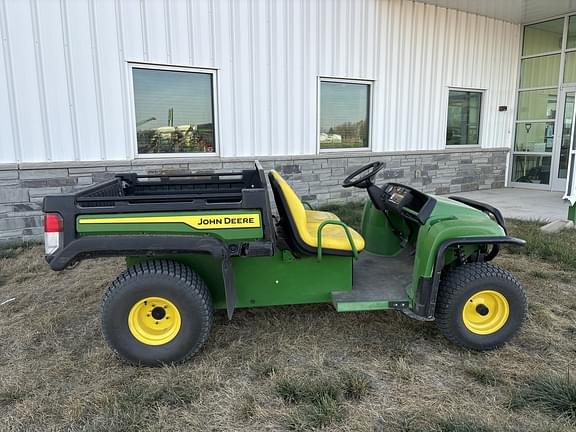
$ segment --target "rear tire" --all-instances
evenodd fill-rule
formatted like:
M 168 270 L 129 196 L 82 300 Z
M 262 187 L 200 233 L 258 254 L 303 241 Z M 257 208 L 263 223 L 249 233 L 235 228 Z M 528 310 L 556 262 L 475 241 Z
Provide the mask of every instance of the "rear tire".
M 186 361 L 198 352 L 205 344 L 211 331 L 213 320 L 213 308 L 210 294 L 204 281 L 188 267 L 174 261 L 154 260 L 139 263 L 123 272 L 112 284 L 104 295 L 102 306 L 102 330 L 105 339 L 115 353 L 128 362 L 152 366 Z
M 480 351 L 496 349 L 512 338 L 520 328 L 527 315 L 527 301 L 525 291 L 511 273 L 497 266 L 486 263 L 470 263 L 455 268 L 445 273 L 440 284 L 435 314 L 438 327 L 444 336 L 453 343 L 469 349 Z

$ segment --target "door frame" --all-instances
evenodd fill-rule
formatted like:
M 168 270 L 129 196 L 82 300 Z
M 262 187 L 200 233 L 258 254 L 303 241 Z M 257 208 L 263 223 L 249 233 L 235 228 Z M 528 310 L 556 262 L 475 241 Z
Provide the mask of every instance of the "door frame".
M 566 188 L 566 183 L 567 179 L 559 179 L 558 174 L 563 134 L 565 103 L 566 95 L 569 93 L 574 93 L 575 99 L 575 107 L 572 118 L 572 130 L 574 130 L 575 125 L 574 120 L 574 116 L 576 113 L 576 84 L 571 84 L 567 85 L 561 85 L 559 89 L 557 101 L 557 114 L 554 129 L 554 136 L 552 156 L 550 182 L 550 191 L 564 192 Z

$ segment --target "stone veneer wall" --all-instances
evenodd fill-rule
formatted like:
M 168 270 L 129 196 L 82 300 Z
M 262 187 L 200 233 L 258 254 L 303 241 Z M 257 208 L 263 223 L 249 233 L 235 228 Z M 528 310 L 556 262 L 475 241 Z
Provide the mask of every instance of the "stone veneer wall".
M 501 188 L 505 186 L 505 173 L 508 149 L 481 150 L 477 149 L 449 150 L 440 151 L 393 153 L 335 153 L 310 156 L 278 157 L 264 157 L 259 159 L 266 170 L 275 168 L 292 184 L 303 200 L 314 204 L 365 199 L 365 192 L 357 189 L 343 189 L 340 185 L 345 176 L 362 165 L 377 160 L 384 161 L 385 167 L 379 175 L 379 182 L 391 181 L 409 184 L 426 192 L 437 194 L 456 193 L 480 189 Z M 226 171 L 253 167 L 252 158 L 211 158 L 138 160 L 131 161 L 28 163 L 0 165 L 0 245 L 19 241 L 40 239 L 43 233 L 41 208 L 43 197 L 52 194 L 68 193 L 109 178 L 120 172 L 135 172 L 141 174 L 171 174 L 203 170 Z

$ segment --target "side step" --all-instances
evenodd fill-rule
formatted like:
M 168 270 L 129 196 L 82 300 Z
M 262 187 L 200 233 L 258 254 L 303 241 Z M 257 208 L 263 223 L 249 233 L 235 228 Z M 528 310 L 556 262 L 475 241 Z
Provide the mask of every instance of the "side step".
M 338 291 L 332 292 L 332 303 L 337 312 L 369 311 L 374 310 L 401 309 L 405 309 L 409 307 L 409 299 L 386 299 L 382 298 L 383 290 L 374 290 L 365 290 L 359 291 L 355 290 L 349 291 Z

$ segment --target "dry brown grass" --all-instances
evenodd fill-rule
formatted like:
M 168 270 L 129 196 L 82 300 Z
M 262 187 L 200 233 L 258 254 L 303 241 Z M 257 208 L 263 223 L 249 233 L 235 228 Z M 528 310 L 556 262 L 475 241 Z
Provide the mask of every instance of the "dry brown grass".
M 227 431 L 250 430 L 306 430 L 316 428 L 338 431 L 523 431 L 576 430 L 574 420 L 537 404 L 513 404 L 518 395 L 525 395 L 528 384 L 553 374 L 564 376 L 576 357 L 576 272 L 521 255 L 504 255 L 496 262 L 512 270 L 528 289 L 531 316 L 520 335 L 500 351 L 478 354 L 459 349 L 442 338 L 432 323 L 415 322 L 397 313 L 385 312 L 337 314 L 329 305 L 240 310 L 229 323 L 222 312 L 217 314 L 215 327 L 206 349 L 190 362 L 176 367 L 138 368 L 122 364 L 111 353 L 100 336 L 99 305 L 104 289 L 124 267 L 121 259 L 88 260 L 72 270 L 55 273 L 43 262 L 40 246 L 5 253 L 0 260 L 0 302 L 15 296 L 15 300 L 0 307 L 0 430 L 118 430 L 210 430 Z

